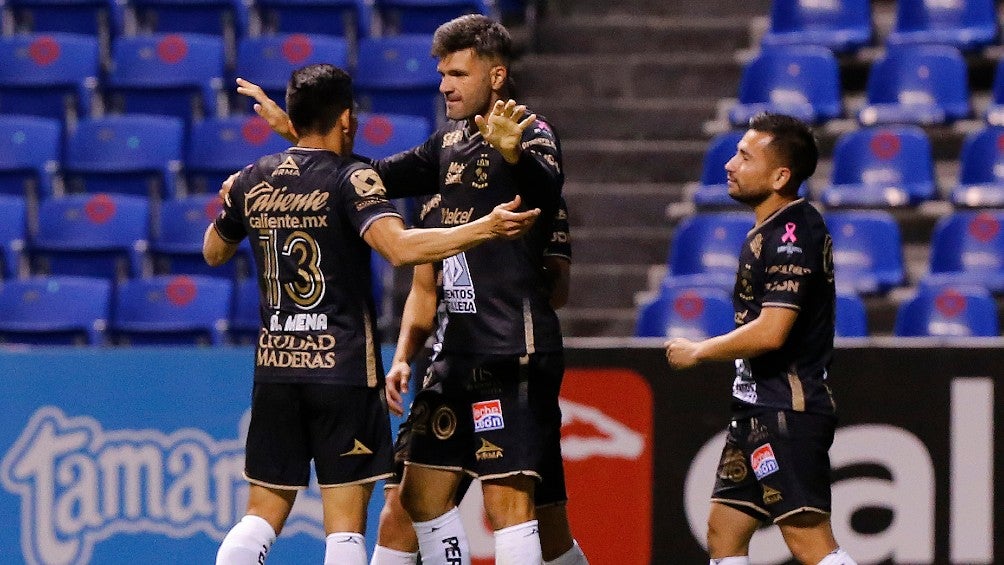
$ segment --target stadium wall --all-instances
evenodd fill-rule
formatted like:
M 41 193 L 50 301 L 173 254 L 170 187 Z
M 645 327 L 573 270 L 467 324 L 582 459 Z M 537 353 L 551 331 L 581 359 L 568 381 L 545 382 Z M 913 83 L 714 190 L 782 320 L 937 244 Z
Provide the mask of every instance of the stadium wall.
M 0 371 L 6 382 L 0 408 L 0 515 L 8 517 L 8 526 L 0 530 L 0 563 L 46 565 L 142 563 L 211 563 L 218 543 L 243 510 L 247 490 L 241 476 L 252 358 L 251 349 L 122 348 L 118 349 L 30 349 L 0 351 Z M 996 411 L 1004 393 L 995 380 L 1004 372 L 1004 349 L 997 340 L 964 347 L 935 346 L 933 342 L 872 341 L 840 347 L 834 365 L 832 383 L 841 419 L 831 456 L 834 467 L 834 525 L 839 541 L 862 563 L 991 564 L 1004 554 L 1004 502 L 996 487 L 1002 442 L 995 432 L 1003 417 Z M 731 367 L 723 362 L 680 372 L 668 370 L 659 340 L 569 340 L 566 378 L 562 393 L 563 438 L 573 531 L 594 564 L 704 563 L 703 541 L 708 498 L 727 420 Z M 321 561 L 323 550 L 319 496 L 315 485 L 302 495 L 268 562 L 275 565 Z M 477 496 L 468 496 L 462 507 L 477 565 L 491 563 L 491 538 Z M 757 534 L 751 549 L 756 564 L 789 563 L 779 535 L 773 527 Z M 378 490 L 371 507 L 369 540 L 372 545 L 381 497 Z

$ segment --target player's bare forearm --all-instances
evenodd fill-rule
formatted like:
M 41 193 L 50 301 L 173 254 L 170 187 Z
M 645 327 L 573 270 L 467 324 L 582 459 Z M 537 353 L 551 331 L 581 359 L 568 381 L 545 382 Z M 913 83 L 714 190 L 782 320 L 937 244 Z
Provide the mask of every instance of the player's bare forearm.
M 736 359 L 754 357 L 782 347 L 797 317 L 798 312 L 792 309 L 780 307 L 763 308 L 760 316 L 752 321 L 728 333 L 696 342 L 680 338 L 673 339 L 666 341 L 667 359 L 674 368 L 688 368 L 705 361 L 724 361 Z
M 405 229 L 400 218 L 392 217 L 381 218 L 374 222 L 363 236 L 366 242 L 395 266 L 410 265 L 433 262 L 449 257 L 492 239 L 520 237 L 529 230 L 540 214 L 539 208 L 521 212 L 514 211 L 521 205 L 518 195 L 514 200 L 497 206 L 491 213 L 467 224 L 448 228 Z

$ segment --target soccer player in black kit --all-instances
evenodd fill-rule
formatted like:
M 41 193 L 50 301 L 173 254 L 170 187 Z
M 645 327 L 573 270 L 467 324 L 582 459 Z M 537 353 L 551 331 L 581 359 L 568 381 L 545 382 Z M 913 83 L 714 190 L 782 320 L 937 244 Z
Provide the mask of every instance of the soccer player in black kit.
M 375 481 L 390 474 L 392 464 L 389 428 L 370 280 L 370 248 L 376 249 L 394 265 L 415 264 L 448 258 L 497 237 L 520 237 L 532 224 L 540 210 L 513 212 L 520 204 L 518 197 L 474 221 L 448 229 L 405 230 L 403 221 L 386 197 L 382 180 L 373 168 L 350 157 L 356 127 L 350 77 L 332 65 L 313 65 L 294 71 L 287 88 L 288 116 L 299 143 L 282 153 L 265 156 L 239 173 L 222 190 L 224 209 L 206 231 L 203 252 L 208 264 L 217 266 L 231 259 L 243 237 L 251 239 L 259 283 L 262 323 L 256 350 L 251 419 L 247 436 L 245 474 L 250 484 L 247 514 L 226 535 L 217 555 L 217 565 L 262 564 L 293 505 L 297 491 L 307 487 L 313 460 L 323 503 L 327 564 L 365 565 L 364 532 L 366 507 Z
M 762 522 L 776 522 L 793 556 L 801 563 L 815 565 L 855 565 L 854 561 L 835 541 L 829 517 L 831 504 L 829 448 L 833 440 L 836 422 L 835 407 L 826 381 L 833 350 L 835 294 L 831 237 L 818 210 L 796 194 L 800 185 L 814 173 L 819 153 L 811 131 L 804 123 L 784 115 L 762 114 L 754 117 L 726 167 L 730 196 L 753 209 L 756 221 L 741 250 L 733 299 L 737 328 L 729 333 L 697 342 L 677 337 L 666 342 L 666 357 L 673 368 L 690 368 L 705 360 L 735 360 L 732 415 L 712 497 L 708 536 L 708 547 L 712 565 L 749 565 L 749 541 Z
M 424 378 L 429 361 L 439 356 L 443 333 L 449 321 L 442 298 L 442 270 L 439 263 L 416 265 L 401 321 L 401 328 L 393 361 L 386 378 L 388 404 L 392 412 L 399 415 L 403 413 L 402 395 L 408 392 L 413 360 L 419 378 Z M 535 490 L 536 516 L 539 522 L 542 554 L 546 564 L 563 565 L 585 565 L 587 560 L 571 534 L 567 514 L 563 466 L 559 444 L 547 448 L 545 455 L 548 459 L 541 470 L 542 482 Z M 401 506 L 399 495 L 401 465 L 395 468 L 395 477 L 385 480 L 385 503 L 381 513 L 377 542 L 370 565 L 414 565 L 417 560 L 418 544 L 410 518 Z M 571 248 L 567 209 L 563 200 L 552 225 L 552 237 L 544 252 L 545 267 L 550 276 L 551 305 L 557 310 L 567 302 L 570 283 Z M 441 215 L 439 208 L 440 197 L 436 194 L 421 206 L 418 225 L 428 227 L 438 226 Z M 401 426 L 395 448 L 395 462 L 403 461 L 408 453 L 411 421 Z M 461 500 L 467 487 L 463 483 L 455 498 Z M 422 387 L 433 383 L 423 382 Z
M 422 390 L 411 408 L 415 425 L 401 489 L 401 501 L 415 523 L 423 560 L 428 565 L 467 564 L 471 557 L 453 497 L 465 471 L 482 479 L 486 512 L 495 532 L 496 564 L 539 564 L 541 552 L 534 511 L 534 490 L 540 475 L 541 445 L 553 445 L 560 433 L 560 412 L 557 399 L 564 363 L 559 323 L 548 297 L 542 252 L 551 234 L 550 221 L 557 209 L 564 178 L 557 136 L 548 124 L 508 98 L 512 38 L 501 24 L 481 15 L 466 15 L 441 25 L 433 36 L 433 54 L 437 57 L 448 122 L 419 147 L 373 163 L 392 198 L 439 193 L 444 225 L 459 225 L 479 218 L 494 206 L 520 195 L 527 206 L 541 209 L 541 219 L 523 238 L 477 251 L 458 254 L 444 261 L 444 297 L 450 320 L 443 339 L 442 357 L 431 366 L 441 386 Z M 254 84 L 238 79 L 238 92 L 256 98 L 255 108 L 279 134 L 290 137 L 282 111 Z

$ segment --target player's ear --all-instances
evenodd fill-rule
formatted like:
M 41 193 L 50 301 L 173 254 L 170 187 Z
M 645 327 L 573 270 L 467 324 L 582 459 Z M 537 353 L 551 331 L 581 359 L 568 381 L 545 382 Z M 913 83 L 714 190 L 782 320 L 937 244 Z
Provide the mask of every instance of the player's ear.
M 775 191 L 783 189 L 791 178 L 791 170 L 787 167 L 779 167 L 774 170 L 772 181 L 772 186 Z
M 490 76 L 492 89 L 497 91 L 501 90 L 506 86 L 508 77 L 508 70 L 506 66 L 499 64 L 493 66 L 490 70 Z

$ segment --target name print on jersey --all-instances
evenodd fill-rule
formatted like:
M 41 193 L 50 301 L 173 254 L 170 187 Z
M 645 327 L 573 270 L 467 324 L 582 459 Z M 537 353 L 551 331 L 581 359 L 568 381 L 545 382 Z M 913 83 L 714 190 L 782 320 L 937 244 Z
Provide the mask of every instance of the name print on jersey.
M 443 279 L 444 299 L 449 313 L 466 313 L 470 314 L 477 313 L 475 301 L 476 293 L 465 254 L 463 252 L 443 260 Z

